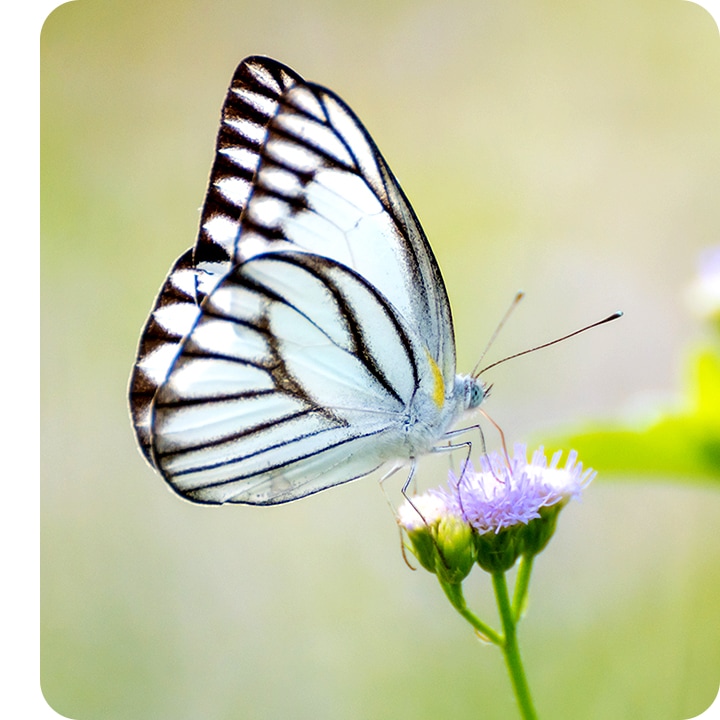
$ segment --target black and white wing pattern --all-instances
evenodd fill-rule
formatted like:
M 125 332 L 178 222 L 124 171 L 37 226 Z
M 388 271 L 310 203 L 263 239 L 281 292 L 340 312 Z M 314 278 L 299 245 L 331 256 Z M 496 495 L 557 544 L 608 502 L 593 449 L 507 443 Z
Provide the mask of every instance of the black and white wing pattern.
M 357 273 L 322 256 L 298 253 L 263 254 L 234 267 L 204 302 L 200 319 L 187 337 L 166 383 L 160 388 L 154 401 L 153 428 L 153 457 L 157 467 L 182 495 L 200 502 L 282 502 L 370 473 L 385 461 L 393 429 L 410 401 L 418 383 L 411 343 L 387 301 Z
M 331 91 L 303 80 L 286 66 L 267 58 L 251 57 L 240 63 L 227 94 L 197 243 L 175 263 L 158 297 L 142 336 L 130 386 L 131 410 L 137 438 L 146 457 L 180 495 L 198 502 L 282 503 L 367 474 L 388 460 L 406 460 L 430 449 L 468 405 L 457 386 L 452 319 L 443 280 L 419 222 L 375 144 L 353 112 Z
M 273 71 L 263 70 L 263 58 L 250 58 L 238 66 L 224 105 L 208 188 L 201 216 L 200 229 L 195 245 L 177 260 L 159 293 L 142 335 L 130 384 L 130 408 L 137 439 L 147 459 L 153 462 L 150 450 L 151 405 L 156 392 L 166 379 L 179 350 L 179 344 L 192 327 L 199 314 L 199 304 L 205 296 L 231 268 L 240 227 L 240 218 L 246 206 L 270 120 L 278 111 L 280 99 L 287 90 L 302 79 L 286 66 L 267 60 Z M 242 88 L 267 98 L 263 104 L 247 105 L 236 100 L 237 92 Z

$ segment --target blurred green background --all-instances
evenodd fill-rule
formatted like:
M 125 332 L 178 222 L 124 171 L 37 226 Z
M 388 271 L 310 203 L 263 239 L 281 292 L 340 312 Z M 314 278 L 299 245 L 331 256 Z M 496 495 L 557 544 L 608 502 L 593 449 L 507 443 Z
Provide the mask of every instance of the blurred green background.
M 706 11 L 682 0 L 380 2 L 75 0 L 53 11 L 42 31 L 42 690 L 57 712 L 79 719 L 462 718 L 514 718 L 516 712 L 499 651 L 480 644 L 447 604 L 434 578 L 403 564 L 395 522 L 373 478 L 277 508 L 192 506 L 172 495 L 135 450 L 125 392 L 141 328 L 170 263 L 194 241 L 224 93 L 237 63 L 248 54 L 267 53 L 339 93 L 361 117 L 401 181 L 434 245 L 454 308 L 460 370 L 469 372 L 516 289 L 525 289 L 528 298 L 502 333 L 489 360 L 529 347 L 622 308 L 624 320 L 488 373 L 495 388 L 486 408 L 512 441 L 550 434 L 590 419 L 640 418 L 677 401 L 684 361 L 704 335 L 683 301 L 699 249 L 720 239 L 720 37 Z M 564 511 L 555 540 L 537 562 L 520 640 L 541 718 L 678 720 L 699 714 L 715 697 L 720 679 L 720 495 L 715 488 L 607 475 L 601 473 L 582 501 Z M 477 578 L 468 600 L 495 624 L 490 585 Z M 448 463 L 422 462 L 421 486 L 440 484 Z

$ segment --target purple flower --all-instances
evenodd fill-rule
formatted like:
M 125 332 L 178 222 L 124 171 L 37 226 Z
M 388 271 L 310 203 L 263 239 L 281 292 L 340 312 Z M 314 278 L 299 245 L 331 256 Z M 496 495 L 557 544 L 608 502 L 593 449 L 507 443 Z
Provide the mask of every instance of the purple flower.
M 478 471 L 469 459 L 463 466 L 460 478 L 450 471 L 447 488 L 433 489 L 405 501 L 398 511 L 398 523 L 406 530 L 410 543 L 409 547 L 424 567 L 452 583 L 462 582 L 474 561 L 489 572 L 503 572 L 512 567 L 520 555 L 534 556 L 543 550 L 553 535 L 559 512 L 570 499 L 577 498 L 597 474 L 591 469 L 583 469 L 575 451 L 570 451 L 563 467 L 559 467 L 562 451 L 556 452 L 548 462 L 542 447 L 534 452 L 529 463 L 525 445 L 517 444 L 512 458 L 493 451 L 480 457 Z
M 451 471 L 449 481 L 450 493 L 445 492 L 447 505 L 454 512 L 461 515 L 479 534 L 494 533 L 520 524 L 527 525 L 531 520 L 541 517 L 541 508 L 565 504 L 572 498 L 579 497 L 581 492 L 594 478 L 596 473 L 590 469 L 584 470 L 582 464 L 577 462 L 577 453 L 571 450 L 563 467 L 558 467 L 562 451 L 555 452 L 549 464 L 542 448 L 535 451 L 530 462 L 527 461 L 526 446 L 517 444 L 512 458 L 505 458 L 496 451 L 480 457 L 480 469 L 476 471 L 471 461 L 465 463 L 459 478 Z

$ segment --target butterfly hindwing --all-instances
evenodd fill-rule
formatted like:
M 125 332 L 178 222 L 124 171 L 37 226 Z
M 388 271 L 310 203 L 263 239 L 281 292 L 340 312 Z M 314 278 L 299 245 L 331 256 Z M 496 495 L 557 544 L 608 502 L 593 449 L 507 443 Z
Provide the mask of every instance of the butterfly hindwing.
M 359 275 L 339 264 L 315 255 L 260 256 L 235 267 L 203 303 L 201 317 L 182 345 L 181 351 L 154 404 L 154 461 L 169 482 L 180 494 L 207 502 L 281 502 L 369 473 L 383 462 L 383 444 L 376 439 L 395 425 L 417 387 L 413 344 L 382 296 Z
M 148 460 L 152 463 L 151 444 L 151 407 L 158 389 L 165 381 L 178 352 L 182 340 L 192 328 L 199 314 L 195 290 L 195 272 L 192 260 L 192 250 L 188 250 L 176 261 L 160 291 L 142 333 L 137 359 L 130 380 L 129 398 L 133 422 L 140 447 Z

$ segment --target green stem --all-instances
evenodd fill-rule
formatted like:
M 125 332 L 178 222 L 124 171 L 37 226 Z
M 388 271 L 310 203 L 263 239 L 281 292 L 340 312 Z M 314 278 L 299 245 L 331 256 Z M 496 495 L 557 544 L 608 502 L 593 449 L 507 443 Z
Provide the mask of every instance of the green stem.
M 519 621 L 524 611 L 527 599 L 527 594 L 533 563 L 534 556 L 523 555 L 520 559 L 517 576 L 515 582 L 512 606 L 512 613 L 515 624 Z
M 482 621 L 473 613 L 468 608 L 465 601 L 461 585 L 444 582 L 439 576 L 438 578 L 443 590 L 453 606 L 458 612 L 463 617 L 468 621 L 479 635 L 491 642 L 502 647 L 504 640 L 499 633 Z
M 517 701 L 524 720 L 537 720 L 537 715 L 533 705 L 527 681 L 521 660 L 516 631 L 516 622 L 510 602 L 506 579 L 504 572 L 495 572 L 493 576 L 493 584 L 504 631 L 504 642 L 501 644 Z

